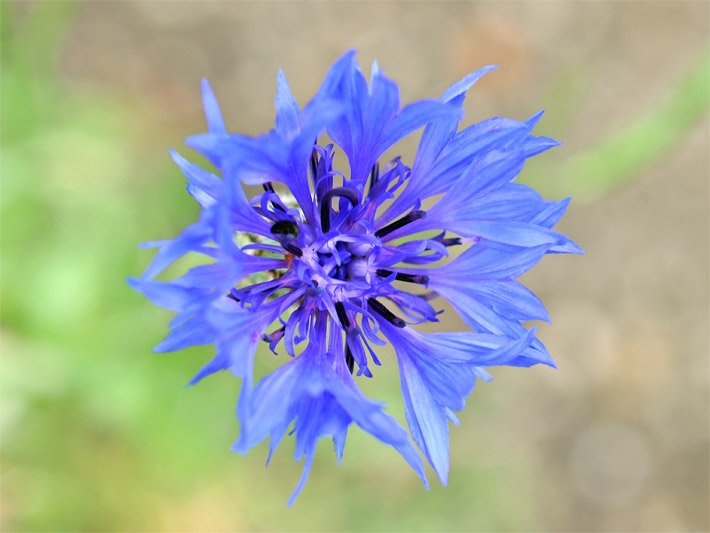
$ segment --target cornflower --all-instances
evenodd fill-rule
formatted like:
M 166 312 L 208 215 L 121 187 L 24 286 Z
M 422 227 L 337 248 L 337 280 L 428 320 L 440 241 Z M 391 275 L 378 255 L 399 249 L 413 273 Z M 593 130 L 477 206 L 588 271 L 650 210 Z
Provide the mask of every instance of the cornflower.
M 164 353 L 194 345 L 214 345 L 217 353 L 190 382 L 226 369 L 242 380 L 237 412 L 241 434 L 232 449 L 244 453 L 269 436 L 271 456 L 290 427 L 296 439 L 296 460 L 305 459 L 303 474 L 289 502 L 290 506 L 306 482 L 320 437 L 331 437 L 340 463 L 351 422 L 400 453 L 429 488 L 418 446 L 445 486 L 449 468 L 449 422 L 459 424 L 455 412 L 461 410 L 477 379 L 491 380 L 486 368 L 498 365 L 528 367 L 539 363 L 555 366 L 546 348 L 522 322 L 550 319 L 540 300 L 516 280 L 548 253 L 582 253 L 570 239 L 551 229 L 564 213 L 570 200 L 545 201 L 532 189 L 514 181 L 528 158 L 559 144 L 553 139 L 531 134 L 542 113 L 523 121 L 494 117 L 459 130 L 465 92 L 495 65 L 475 71 L 449 87 L 439 99 L 418 101 L 400 108 L 399 88 L 373 64 L 369 85 L 350 51 L 333 64 L 315 97 L 301 110 L 282 72 L 278 73 L 275 129 L 255 138 L 227 132 L 215 97 L 206 79 L 201 88 L 209 132 L 188 138 L 187 145 L 201 153 L 220 173 L 216 175 L 172 152 L 172 157 L 187 178 L 187 190 L 202 207 L 199 219 L 172 240 L 148 244 L 159 251 L 142 276 L 128 282 L 156 304 L 176 312 L 169 335 L 154 350 Z M 398 365 L 408 431 L 360 391 L 358 380 L 372 378 L 380 346 L 391 345 Z M 449 302 L 468 326 L 467 331 L 422 333 L 413 326 L 438 320 L 437 297 Z M 266 342 L 274 353 L 281 345 L 290 359 L 255 384 L 254 359 L 260 342 Z M 382 163 L 382 155 L 405 136 L 424 128 L 415 159 L 409 166 L 399 158 Z M 200 255 L 205 262 L 169 282 L 156 279 L 168 266 L 187 254 Z M 340 151 L 347 157 L 347 170 L 333 162 Z M 259 193 L 248 199 L 244 185 L 261 187 Z

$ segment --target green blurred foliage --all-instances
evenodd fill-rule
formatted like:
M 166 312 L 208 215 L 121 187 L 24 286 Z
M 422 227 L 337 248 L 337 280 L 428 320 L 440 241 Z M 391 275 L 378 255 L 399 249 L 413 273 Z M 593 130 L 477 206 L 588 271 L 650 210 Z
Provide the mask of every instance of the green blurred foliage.
M 557 172 L 546 174 L 544 179 L 538 179 L 531 183 L 538 189 L 552 195 L 563 193 L 584 201 L 591 201 L 612 191 L 637 177 L 640 172 L 657 161 L 679 142 L 707 111 L 710 104 L 710 56 L 703 54 L 697 64 L 682 83 L 667 94 L 665 100 L 610 136 L 567 159 Z M 560 88 L 560 95 L 552 101 L 559 102 L 575 102 L 575 96 L 584 90 L 575 78 L 569 78 Z M 562 107 L 570 116 L 573 110 Z
M 215 467 L 213 454 L 192 453 L 214 442 L 228 442 L 235 428 L 211 424 L 205 413 L 218 413 L 230 421 L 232 406 L 197 391 L 180 414 L 199 421 L 191 434 L 175 411 L 176 392 L 195 368 L 188 354 L 171 359 L 145 356 L 145 348 L 165 326 L 167 314 L 150 308 L 126 288 L 124 276 L 141 271 L 147 259 L 136 248 L 150 227 L 165 235 L 175 231 L 189 206 L 165 161 L 152 155 L 149 128 L 126 102 L 88 92 L 69 92 L 57 82 L 56 59 L 59 44 L 77 5 L 57 2 L 32 5 L 2 3 L 2 165 L 3 479 L 3 521 L 14 529 L 94 529 L 138 527 L 154 514 L 150 501 L 167 488 L 177 494 L 187 490 L 196 475 Z M 160 203 L 172 207 L 157 213 L 144 207 Z M 231 399 L 236 395 L 225 381 L 221 390 Z

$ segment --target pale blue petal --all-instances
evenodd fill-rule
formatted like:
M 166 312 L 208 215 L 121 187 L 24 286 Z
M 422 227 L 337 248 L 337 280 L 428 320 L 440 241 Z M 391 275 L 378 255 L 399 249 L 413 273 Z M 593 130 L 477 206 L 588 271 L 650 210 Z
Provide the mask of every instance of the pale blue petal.
M 174 150 L 170 150 L 170 154 L 173 160 L 181 170 L 188 180 L 187 190 L 203 208 L 208 208 L 215 204 L 221 196 L 222 187 L 222 183 L 220 178 L 196 165 L 189 162 Z
M 225 134 L 226 130 L 221 111 L 213 91 L 207 79 L 202 79 L 202 94 L 203 104 L 209 132 L 217 134 Z
M 447 484 L 449 465 L 449 444 L 448 417 L 442 415 L 441 408 L 435 400 L 420 371 L 412 359 L 406 356 L 398 357 L 403 397 L 405 402 L 405 413 L 412 437 L 426 455 L 443 485 Z
M 275 100 L 276 116 L 276 128 L 279 133 L 287 138 L 292 138 L 299 132 L 300 126 L 300 109 L 295 99 L 292 94 L 285 75 L 281 69 L 279 69 L 277 83 L 277 92 Z

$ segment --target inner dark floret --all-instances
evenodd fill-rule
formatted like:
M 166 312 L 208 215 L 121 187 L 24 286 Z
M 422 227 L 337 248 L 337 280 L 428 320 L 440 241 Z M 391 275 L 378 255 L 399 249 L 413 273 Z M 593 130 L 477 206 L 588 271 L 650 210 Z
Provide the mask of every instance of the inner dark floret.
M 431 320 L 433 311 L 425 296 L 403 292 L 390 284 L 395 281 L 428 286 L 429 276 L 415 272 L 399 272 L 398 265 L 390 260 L 402 253 L 406 264 L 409 250 L 417 250 L 409 262 L 415 264 L 426 264 L 445 254 L 441 248 L 463 243 L 458 237 L 445 238 L 445 233 L 426 241 L 413 241 L 399 245 L 386 245 L 387 237 L 405 226 L 425 217 L 426 211 L 416 209 L 396 220 L 377 229 L 376 214 L 383 201 L 389 200 L 409 177 L 408 168 L 397 159 L 382 169 L 377 161 L 372 167 L 366 183 L 351 182 L 333 167 L 333 147 L 315 145 L 309 163 L 316 213 L 305 213 L 271 182 L 263 183 L 264 192 L 254 209 L 270 223 L 270 237 L 279 245 L 270 244 L 268 239 L 249 245 L 260 253 L 283 254 L 287 266 L 274 272 L 268 281 L 255 283 L 253 278 L 243 287 L 232 290 L 229 297 L 243 305 L 256 306 L 281 295 L 293 294 L 288 317 L 280 318 L 281 327 L 261 337 L 273 350 L 283 341 L 292 356 L 293 345 L 303 340 L 302 334 L 313 315 L 331 310 L 330 324 L 345 333 L 343 353 L 347 369 L 352 373 L 357 365 L 359 373 L 371 377 L 363 347 L 367 347 L 375 364 L 380 364 L 366 337 L 373 334 L 369 319 L 383 320 L 399 328 L 407 327 L 407 323 L 382 302 L 386 299 L 413 320 Z M 311 214 L 320 218 L 311 227 Z M 338 187 L 333 182 L 341 177 L 343 185 Z M 439 243 L 436 250 L 425 242 Z

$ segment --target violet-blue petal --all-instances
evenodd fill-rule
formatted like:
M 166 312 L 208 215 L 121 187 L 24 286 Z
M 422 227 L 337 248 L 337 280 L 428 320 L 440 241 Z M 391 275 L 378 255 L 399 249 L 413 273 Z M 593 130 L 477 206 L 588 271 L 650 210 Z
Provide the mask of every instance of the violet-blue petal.
M 448 142 L 455 136 L 458 127 L 460 116 L 453 115 L 449 117 L 444 117 L 434 121 L 425 128 L 414 161 L 415 176 L 423 175 L 430 171 L 434 162 Z M 463 103 L 465 94 L 482 76 L 499 67 L 495 65 L 491 65 L 473 72 L 451 85 L 443 94 L 440 99 L 441 103 L 451 104 L 456 107 L 461 107 Z
M 461 410 L 465 404 L 465 399 L 473 388 L 477 374 L 474 367 L 482 365 L 503 364 L 521 354 L 532 341 L 534 330 L 520 339 L 506 343 L 504 338 L 490 337 L 486 340 L 497 340 L 498 347 L 492 351 L 483 345 L 481 336 L 461 334 L 423 335 L 408 329 L 399 330 L 382 321 L 381 326 L 389 339 L 393 342 L 398 359 L 406 416 L 412 437 L 428 458 L 442 483 L 446 485 L 449 466 L 448 423 L 451 411 Z M 447 339 L 453 339 L 454 347 L 447 346 Z
M 179 235 L 175 239 L 168 241 L 162 246 L 141 277 L 144 280 L 149 280 L 157 276 L 171 264 L 181 257 L 189 253 L 197 250 L 204 244 L 210 241 L 213 236 L 213 230 L 211 226 L 211 222 L 214 212 L 210 210 L 205 210 L 202 213 L 198 222 L 189 226 Z
M 202 94 L 203 104 L 207 121 L 208 129 L 211 133 L 220 134 L 225 134 L 226 130 L 221 111 L 213 91 L 207 79 L 202 79 Z
M 215 204 L 218 200 L 221 194 L 222 184 L 220 178 L 187 160 L 174 150 L 170 150 L 170 154 L 173 160 L 178 166 L 188 180 L 187 190 L 203 208 L 208 208 Z
M 326 353 L 322 350 L 325 331 L 322 326 L 325 322 L 321 319 L 317 328 L 320 338 L 316 347 L 312 345 L 304 353 L 260 381 L 252 393 L 244 399 L 248 404 L 242 426 L 240 437 L 232 449 L 244 453 L 268 436 L 272 442 L 278 444 L 290 421 L 294 420 L 294 431 L 297 439 L 296 458 L 306 457 L 304 473 L 290 501 L 290 505 L 304 485 L 309 469 L 309 461 L 321 436 L 333 437 L 339 456 L 337 442 L 342 440 L 349 425 L 353 422 L 382 441 L 395 447 L 415 469 L 426 483 L 421 460 L 409 441 L 405 431 L 390 417 L 382 413 L 380 405 L 366 399 L 358 389 L 353 379 L 344 367 L 344 360 L 336 358 L 336 354 Z
M 278 73 L 277 86 L 277 92 L 275 100 L 276 114 L 276 128 L 279 133 L 287 138 L 291 138 L 297 134 L 300 128 L 300 109 L 292 93 L 284 72 L 280 69 Z

